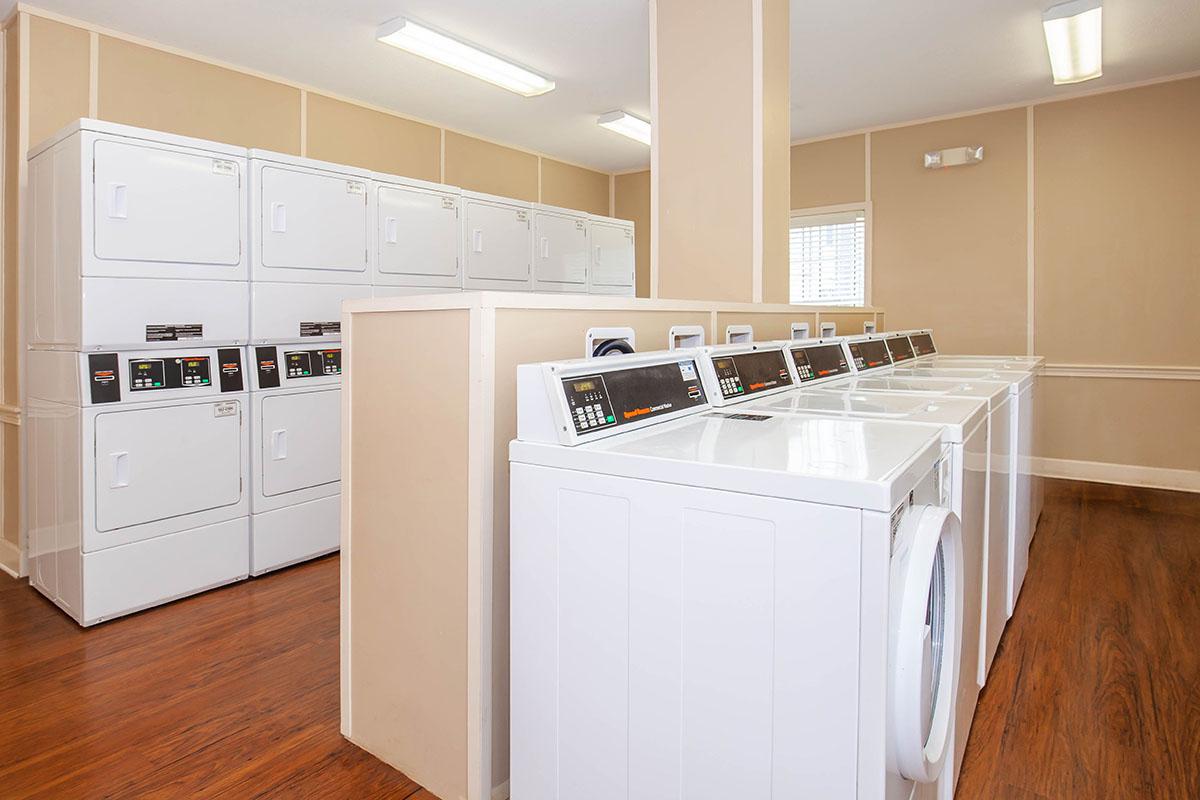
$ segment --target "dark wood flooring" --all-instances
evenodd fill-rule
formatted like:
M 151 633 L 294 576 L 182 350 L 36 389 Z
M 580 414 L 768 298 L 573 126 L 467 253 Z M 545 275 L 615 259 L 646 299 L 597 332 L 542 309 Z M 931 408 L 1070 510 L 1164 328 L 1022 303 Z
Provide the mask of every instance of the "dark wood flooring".
M 404 798 L 434 800 L 406 777 L 343 740 L 338 731 L 338 568 L 335 556 L 82 631 L 24 583 L 0 574 L 0 798 Z M 1200 798 L 1200 495 L 1050 481 L 1026 585 L 981 699 L 959 786 L 959 798 L 1114 800 L 1122 798 Z

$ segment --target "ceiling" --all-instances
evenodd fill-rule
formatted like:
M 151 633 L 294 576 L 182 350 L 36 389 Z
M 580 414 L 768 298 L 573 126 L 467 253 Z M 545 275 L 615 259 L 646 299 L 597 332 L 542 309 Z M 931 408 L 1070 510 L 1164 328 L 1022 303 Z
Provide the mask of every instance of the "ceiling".
M 596 126 L 595 117 L 616 108 L 649 118 L 647 0 L 177 0 L 35 0 L 34 5 L 88 22 L 394 110 L 403 114 L 603 170 L 623 170 L 648 165 L 649 149 Z M 792 135 L 799 139 L 1049 96 L 1080 87 L 1052 87 L 1039 14 L 1053 0 L 928 0 L 919 4 L 865 0 L 791 0 Z M 1104 0 L 1104 77 L 1085 85 L 1089 89 L 1200 69 L 1200 3 L 1195 0 Z M 526 99 L 374 41 L 377 25 L 402 14 L 416 18 L 511 58 L 558 81 L 556 91 Z

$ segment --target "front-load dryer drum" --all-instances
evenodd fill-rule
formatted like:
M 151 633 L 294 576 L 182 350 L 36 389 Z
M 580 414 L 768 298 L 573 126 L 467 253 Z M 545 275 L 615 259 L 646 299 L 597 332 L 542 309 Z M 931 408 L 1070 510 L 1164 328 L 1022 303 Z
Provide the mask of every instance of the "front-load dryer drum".
M 916 506 L 903 511 L 894 535 L 890 575 L 889 634 L 889 765 L 894 773 L 917 783 L 930 783 L 937 780 L 950 753 L 962 622 L 962 564 L 960 523 L 951 510 L 934 506 Z

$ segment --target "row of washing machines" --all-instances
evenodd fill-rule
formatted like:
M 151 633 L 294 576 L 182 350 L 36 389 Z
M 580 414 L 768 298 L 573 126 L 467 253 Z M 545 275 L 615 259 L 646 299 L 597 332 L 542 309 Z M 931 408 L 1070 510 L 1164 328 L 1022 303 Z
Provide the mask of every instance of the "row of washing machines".
M 979 693 L 1020 592 L 1041 502 L 1029 465 L 1039 357 L 940 356 L 927 330 L 843 338 L 730 345 L 521 366 L 518 381 L 518 437 L 511 445 L 511 785 L 513 796 L 529 800 L 612 798 L 952 798 Z

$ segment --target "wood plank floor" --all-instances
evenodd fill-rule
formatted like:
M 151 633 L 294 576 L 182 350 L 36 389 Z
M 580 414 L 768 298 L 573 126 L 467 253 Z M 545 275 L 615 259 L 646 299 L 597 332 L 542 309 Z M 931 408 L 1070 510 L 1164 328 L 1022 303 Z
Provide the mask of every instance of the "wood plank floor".
M 338 570 L 335 556 L 82 631 L 24 583 L 0 575 L 0 798 L 392 798 L 435 800 L 403 775 L 342 740 L 338 732 Z M 1024 592 L 982 697 L 960 781 L 959 798 L 1057 799 L 1200 798 L 1200 496 L 1076 483 L 1051 482 Z

